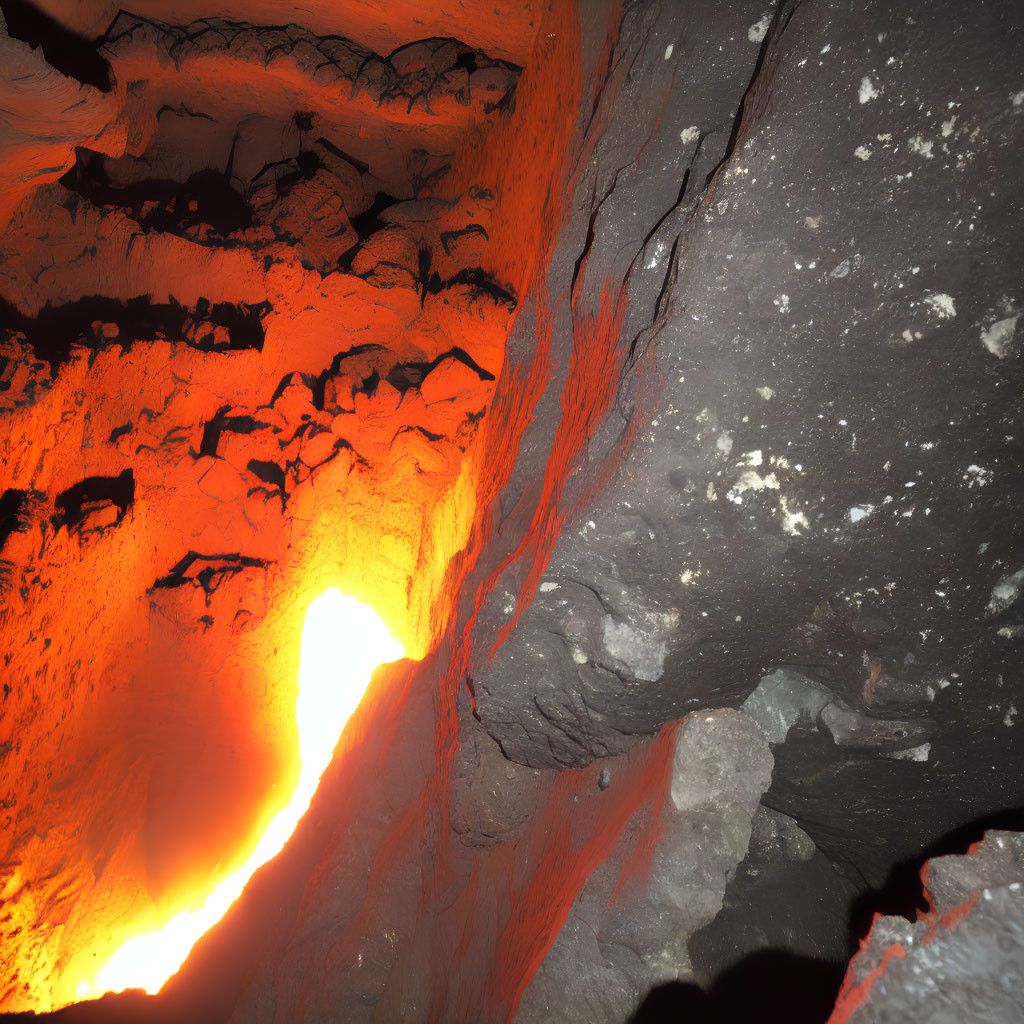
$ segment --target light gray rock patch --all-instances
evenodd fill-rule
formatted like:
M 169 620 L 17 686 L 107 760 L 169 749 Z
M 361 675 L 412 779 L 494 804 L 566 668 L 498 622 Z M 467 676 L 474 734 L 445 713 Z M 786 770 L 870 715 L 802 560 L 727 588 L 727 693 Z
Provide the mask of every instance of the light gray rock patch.
M 762 678 L 758 686 L 740 707 L 759 726 L 770 743 L 777 744 L 784 742 L 791 728 L 799 722 L 813 724 L 824 707 L 833 699 L 831 694 L 818 682 L 793 670 L 781 668 Z
M 849 1013 L 848 1024 L 903 1024 L 908 1021 L 929 1021 L 938 1024 L 968 1024 L 995 1021 L 1005 1024 L 1024 1023 L 1024 1003 L 1020 998 L 1024 985 L 1024 837 L 1020 833 L 989 832 L 977 850 L 969 855 L 941 857 L 930 861 L 925 875 L 927 896 L 937 919 L 960 907 L 964 912 L 933 926 L 924 917 L 912 923 L 900 917 L 878 918 L 863 949 L 849 964 L 847 983 L 859 983 L 878 967 L 881 971 L 862 1002 Z M 902 955 L 885 957 L 898 943 Z
M 905 753 L 905 759 L 921 760 L 922 748 L 935 729 L 928 719 L 883 719 L 852 708 L 821 683 L 793 669 L 780 668 L 763 677 L 758 686 L 740 707 L 759 726 L 770 744 L 784 743 L 792 727 L 799 725 L 822 728 L 830 735 L 837 746 Z
M 646 681 L 655 681 L 662 676 L 668 645 L 649 634 L 644 633 L 625 622 L 617 621 L 610 615 L 606 615 L 603 624 L 603 641 L 605 649 L 612 658 L 622 663 L 636 679 Z
M 981 332 L 981 340 L 986 349 L 1001 360 L 1011 354 L 1017 323 L 1020 315 L 1015 315 L 995 322 Z
M 996 615 L 1010 607 L 1018 600 L 1024 587 L 1024 568 L 1014 573 L 1000 579 L 992 589 L 990 599 L 986 609 L 986 614 L 990 616 Z

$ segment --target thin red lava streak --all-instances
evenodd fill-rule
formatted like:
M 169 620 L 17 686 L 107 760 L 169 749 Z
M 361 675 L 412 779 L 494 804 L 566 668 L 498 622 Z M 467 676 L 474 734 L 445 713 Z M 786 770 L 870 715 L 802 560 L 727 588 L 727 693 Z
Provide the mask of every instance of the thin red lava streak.
M 615 795 L 611 789 L 602 792 L 595 787 L 592 768 L 559 772 L 544 808 L 538 814 L 529 833 L 517 844 L 516 855 L 537 866 L 526 889 L 509 891 L 513 910 L 498 939 L 495 961 L 496 969 L 491 979 L 489 1004 L 494 1013 L 507 1012 L 509 1021 L 513 1019 L 521 997 L 568 916 L 569 910 L 586 880 L 609 855 L 633 815 L 649 799 L 663 793 L 670 783 L 678 722 L 666 726 L 658 736 L 630 751 L 616 781 Z

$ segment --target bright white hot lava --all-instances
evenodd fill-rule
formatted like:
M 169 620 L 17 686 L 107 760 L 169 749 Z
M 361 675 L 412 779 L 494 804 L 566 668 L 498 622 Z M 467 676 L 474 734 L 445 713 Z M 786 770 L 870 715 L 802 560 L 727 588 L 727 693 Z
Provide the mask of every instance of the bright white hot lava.
M 373 609 L 331 587 L 309 604 L 302 631 L 296 709 L 301 770 L 291 801 L 271 821 L 245 864 L 221 882 L 197 910 L 178 913 L 161 929 L 134 937 L 123 944 L 96 976 L 95 982 L 81 981 L 76 992 L 80 999 L 137 987 L 154 994 L 178 970 L 199 938 L 225 914 L 256 870 L 279 853 L 307 809 L 347 722 L 358 706 L 376 666 L 402 658 L 405 652 Z

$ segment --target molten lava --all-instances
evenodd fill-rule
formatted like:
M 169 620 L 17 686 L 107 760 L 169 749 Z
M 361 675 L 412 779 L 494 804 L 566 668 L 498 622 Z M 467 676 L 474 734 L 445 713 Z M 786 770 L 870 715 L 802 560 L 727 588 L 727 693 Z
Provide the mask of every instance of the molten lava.
M 405 652 L 373 609 L 331 587 L 310 603 L 302 630 L 296 711 L 301 767 L 299 779 L 289 804 L 273 817 L 246 863 L 219 884 L 198 909 L 179 912 L 161 930 L 136 936 L 123 944 L 91 983 L 83 980 L 78 987 L 79 999 L 138 987 L 155 994 L 180 967 L 199 938 L 216 923 L 239 896 L 253 873 L 279 853 L 308 807 L 345 726 L 359 704 L 376 666 L 401 658 Z

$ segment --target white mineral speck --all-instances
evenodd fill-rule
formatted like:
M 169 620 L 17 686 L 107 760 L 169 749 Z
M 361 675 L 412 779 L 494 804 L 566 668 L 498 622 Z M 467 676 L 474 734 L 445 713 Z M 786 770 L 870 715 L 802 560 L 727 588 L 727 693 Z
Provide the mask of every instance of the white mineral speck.
M 893 752 L 889 756 L 896 759 L 907 760 L 918 762 L 925 762 L 929 759 L 930 749 L 930 743 L 927 742 L 916 747 L 908 749 Z
M 756 389 L 759 395 L 765 400 L 769 400 L 774 396 L 774 392 L 772 388 L 768 386 L 763 386 Z
M 674 49 L 674 44 L 670 43 L 666 48 L 664 54 L 664 58 L 666 61 L 670 59 L 673 53 Z
M 764 489 L 777 490 L 781 487 L 779 481 L 774 471 L 763 477 L 754 470 L 748 470 L 742 474 L 726 495 L 729 500 L 737 504 L 743 504 L 742 495 L 748 491 L 758 491 Z
M 652 253 L 646 264 L 646 269 L 652 269 L 656 268 L 659 262 L 668 250 L 666 242 L 662 241 L 658 241 L 655 245 Z
M 765 14 L 761 19 L 749 27 L 748 32 L 748 38 L 751 43 L 761 43 L 765 37 L 770 24 L 771 18 L 769 14 Z
M 875 87 L 869 76 L 864 76 L 861 81 L 858 92 L 860 104 L 865 104 L 871 100 L 875 99 L 880 95 L 880 91 Z
M 854 155 L 863 161 L 869 160 L 872 155 L 870 149 L 863 145 L 859 145 L 854 151 Z
M 681 141 L 685 144 L 690 144 L 697 141 L 700 135 L 700 130 L 698 125 L 692 125 L 681 131 L 680 136 Z
M 784 531 L 788 534 L 796 536 L 799 532 L 798 527 L 809 531 L 809 523 L 805 513 L 801 511 L 792 512 L 789 508 L 786 496 L 780 496 L 780 506 L 783 516 L 783 521 Z
M 986 468 L 975 464 L 970 464 L 961 478 L 967 482 L 969 488 L 986 486 L 992 479 L 993 475 L 992 471 Z
M 1014 573 L 1000 579 L 992 589 L 989 602 L 986 609 L 986 615 L 995 615 L 1005 610 L 1016 602 L 1024 588 L 1024 568 Z
M 931 141 L 925 141 L 920 135 L 909 138 L 909 147 L 911 151 L 928 159 L 933 159 L 934 155 L 933 151 L 934 143 Z
M 1019 314 L 995 322 L 989 327 L 981 331 L 981 340 L 987 350 L 999 358 L 1004 358 L 1009 354 L 1019 318 Z
M 949 295 L 945 293 L 933 293 L 926 296 L 924 301 L 933 315 L 941 319 L 950 319 L 956 316 L 955 300 Z

